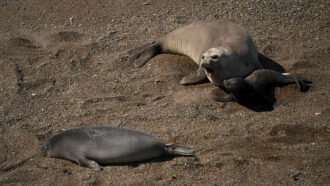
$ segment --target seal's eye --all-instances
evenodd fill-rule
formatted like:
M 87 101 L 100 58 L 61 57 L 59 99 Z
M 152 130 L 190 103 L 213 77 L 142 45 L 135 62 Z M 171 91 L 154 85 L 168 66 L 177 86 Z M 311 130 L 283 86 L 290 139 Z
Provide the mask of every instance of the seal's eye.
M 202 59 L 205 59 L 205 56 L 203 54 Z
M 217 55 L 215 55 L 210 58 L 214 59 L 219 59 L 219 56 Z

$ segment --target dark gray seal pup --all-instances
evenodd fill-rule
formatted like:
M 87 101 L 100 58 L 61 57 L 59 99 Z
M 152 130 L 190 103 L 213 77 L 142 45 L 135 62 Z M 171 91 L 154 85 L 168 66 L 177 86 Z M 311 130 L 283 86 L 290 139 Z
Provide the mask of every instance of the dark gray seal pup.
M 136 131 L 123 128 L 111 127 L 85 127 L 83 128 L 78 128 L 65 131 L 50 138 L 46 144 L 41 149 L 43 155 L 55 158 L 60 158 L 69 160 L 75 162 L 81 166 L 87 167 L 97 171 L 101 170 L 99 163 L 104 165 L 109 164 L 135 162 L 167 155 L 174 156 L 193 156 L 194 154 L 193 150 L 182 146 L 170 144 L 164 144 L 158 139 L 150 135 Z
M 155 56 L 163 53 L 184 55 L 189 57 L 200 66 L 197 72 L 184 77 L 180 82 L 183 85 L 195 84 L 203 82 L 208 79 L 216 85 L 218 86 L 222 86 L 224 80 L 236 77 L 244 78 L 255 70 L 263 67 L 258 60 L 258 52 L 255 43 L 245 29 L 242 27 L 233 23 L 227 22 L 218 21 L 214 22 L 200 22 L 181 27 L 169 33 L 164 37 L 156 41 L 133 50 L 127 52 L 131 54 L 129 61 L 134 62 L 139 67 L 144 65 L 149 60 Z
M 230 94 L 228 98 L 215 98 L 216 101 L 225 102 L 235 101 L 242 105 L 253 109 L 254 110 L 258 109 L 265 110 L 273 110 L 273 107 L 276 101 L 275 97 L 274 92 L 275 87 L 282 87 L 291 84 L 296 84 L 299 90 L 303 92 L 307 91 L 309 88 L 308 84 L 312 82 L 305 80 L 303 80 L 287 73 L 281 73 L 273 70 L 265 69 L 261 69 L 255 71 L 247 77 L 245 79 L 241 78 L 233 78 L 224 80 L 224 90 Z

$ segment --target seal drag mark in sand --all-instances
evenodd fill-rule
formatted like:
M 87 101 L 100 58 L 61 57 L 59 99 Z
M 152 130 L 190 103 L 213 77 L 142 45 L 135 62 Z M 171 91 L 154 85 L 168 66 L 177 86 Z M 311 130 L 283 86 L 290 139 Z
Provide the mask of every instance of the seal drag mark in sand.
M 164 144 L 158 139 L 150 135 L 136 131 L 122 128 L 110 127 L 85 127 L 83 128 L 78 128 L 65 131 L 50 138 L 46 144 L 41 147 L 42 155 L 52 157 L 66 159 L 75 162 L 80 165 L 95 170 L 101 170 L 99 164 L 105 164 L 126 163 L 139 161 L 158 157 L 166 155 L 173 156 L 194 156 L 194 151 L 186 147 L 172 144 Z
M 255 71 L 247 77 L 245 79 L 241 78 L 232 78 L 224 81 L 224 87 L 227 92 L 230 93 L 229 97 L 224 99 L 222 98 L 216 98 L 216 101 L 225 102 L 235 101 L 242 105 L 249 107 L 253 109 L 258 107 L 264 110 L 273 110 L 273 106 L 276 101 L 274 95 L 274 91 L 275 87 L 282 87 L 291 84 L 296 84 L 300 91 L 304 92 L 308 90 L 309 88 L 310 81 L 303 80 L 296 77 L 287 73 L 280 73 L 276 71 L 265 69 L 261 69 Z
M 183 85 L 195 84 L 203 82 L 208 79 L 216 85 L 219 86 L 223 86 L 223 80 L 238 77 L 244 78 L 254 71 L 254 70 L 262 68 L 262 67 L 258 60 L 258 52 L 254 42 L 244 28 L 233 23 L 216 21 L 218 22 L 204 22 L 194 23 L 177 29 L 169 33 L 163 38 L 151 43 L 130 51 L 128 53 L 132 54 L 129 60 L 139 67 L 144 65 L 148 60 L 161 53 L 186 55 L 199 65 L 199 69 L 194 73 L 183 78 L 180 82 Z

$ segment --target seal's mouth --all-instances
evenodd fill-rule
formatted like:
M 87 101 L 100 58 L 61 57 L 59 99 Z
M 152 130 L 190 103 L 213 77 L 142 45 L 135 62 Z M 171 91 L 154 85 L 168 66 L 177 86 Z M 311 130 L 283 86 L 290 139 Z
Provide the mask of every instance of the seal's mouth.
M 212 72 L 213 74 L 213 69 L 208 67 L 204 67 L 207 72 L 211 74 Z

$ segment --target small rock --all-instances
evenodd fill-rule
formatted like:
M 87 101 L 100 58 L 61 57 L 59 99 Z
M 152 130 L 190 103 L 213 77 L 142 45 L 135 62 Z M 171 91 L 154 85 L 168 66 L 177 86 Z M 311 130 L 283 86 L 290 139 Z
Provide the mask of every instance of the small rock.
M 67 23 L 64 24 L 64 29 L 68 29 L 69 28 L 69 24 Z
M 222 168 L 223 167 L 223 163 L 217 163 L 216 166 L 218 168 Z

